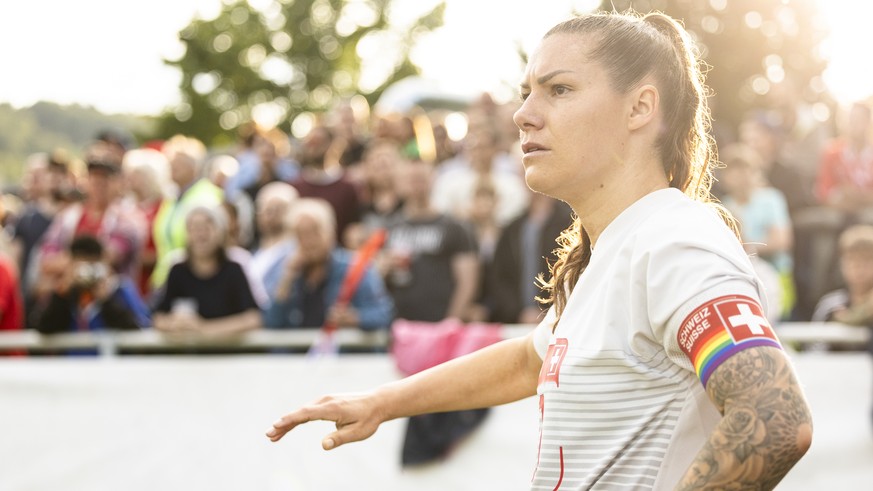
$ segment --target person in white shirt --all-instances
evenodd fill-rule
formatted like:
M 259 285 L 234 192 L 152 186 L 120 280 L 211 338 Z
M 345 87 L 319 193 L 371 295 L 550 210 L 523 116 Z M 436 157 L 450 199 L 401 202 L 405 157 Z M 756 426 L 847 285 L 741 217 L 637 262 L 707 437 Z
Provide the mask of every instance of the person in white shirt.
M 521 85 L 523 103 L 513 118 L 520 129 L 526 182 L 531 189 L 569 203 L 578 218 L 559 238 L 562 250 L 545 284 L 553 305 L 541 323 L 527 336 L 511 339 L 361 395 L 324 397 L 277 420 L 266 434 L 274 442 L 298 425 L 313 420 L 334 420 L 337 429 L 321 441 L 326 450 L 371 436 L 382 422 L 409 415 L 498 405 L 538 394 L 542 435 L 531 490 L 691 489 L 772 489 L 807 451 L 813 434 L 810 411 L 789 360 L 764 315 L 763 289 L 741 245 L 729 214 L 713 203 L 709 192 L 714 154 L 709 134 L 705 88 L 690 36 L 675 20 L 659 12 L 645 15 L 605 13 L 577 17 L 552 27 L 530 58 Z

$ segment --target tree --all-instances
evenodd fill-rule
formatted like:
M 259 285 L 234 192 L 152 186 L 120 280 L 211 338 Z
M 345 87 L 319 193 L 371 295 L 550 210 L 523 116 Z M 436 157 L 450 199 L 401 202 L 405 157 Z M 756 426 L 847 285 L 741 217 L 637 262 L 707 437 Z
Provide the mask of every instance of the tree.
M 162 115 L 157 136 L 166 137 L 176 133 L 183 133 L 198 137 L 208 144 L 220 146 L 233 140 L 234 131 L 239 125 L 259 116 L 285 126 L 299 114 L 308 111 L 319 112 L 329 108 L 338 98 L 362 93 L 372 105 L 387 85 L 419 71 L 409 60 L 409 51 L 419 35 L 442 25 L 445 6 L 442 2 L 402 33 L 392 29 L 387 21 L 391 0 L 279 0 L 260 12 L 244 1 L 227 4 L 216 18 L 211 20 L 194 20 L 178 34 L 186 50 L 181 59 L 164 61 L 182 71 L 181 89 L 183 102 L 173 111 Z M 359 53 L 361 45 L 383 42 L 393 38 L 394 53 L 382 50 L 380 58 L 394 57 L 382 82 L 371 88 L 362 83 L 362 57 Z
M 736 128 L 746 112 L 754 108 L 787 109 L 779 106 L 798 103 L 801 99 L 811 103 L 827 99 L 821 75 L 827 63 L 818 53 L 818 47 L 827 33 L 820 23 L 813 0 L 715 0 L 703 1 L 681 0 L 606 0 L 601 3 L 601 10 L 624 10 L 632 8 L 640 12 L 659 10 L 681 21 L 699 44 L 703 58 L 711 68 L 707 75 L 707 83 L 713 92 L 712 105 L 714 119 L 718 127 L 728 132 Z M 793 101 L 780 100 L 786 90 L 797 92 Z

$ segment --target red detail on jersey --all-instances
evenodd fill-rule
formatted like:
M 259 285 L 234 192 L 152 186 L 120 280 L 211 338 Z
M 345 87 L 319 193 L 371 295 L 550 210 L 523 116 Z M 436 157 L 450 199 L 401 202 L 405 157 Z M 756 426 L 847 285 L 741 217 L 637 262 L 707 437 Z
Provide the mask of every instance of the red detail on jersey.
M 558 481 L 553 491 L 557 491 L 560 487 L 562 483 L 564 475 L 564 463 L 563 448 L 562 445 L 559 449 L 560 472 Z
M 548 382 L 554 382 L 556 386 L 559 386 L 559 378 L 560 368 L 566 355 L 568 347 L 568 340 L 565 338 L 557 338 L 554 343 L 549 346 L 538 378 L 538 385 Z

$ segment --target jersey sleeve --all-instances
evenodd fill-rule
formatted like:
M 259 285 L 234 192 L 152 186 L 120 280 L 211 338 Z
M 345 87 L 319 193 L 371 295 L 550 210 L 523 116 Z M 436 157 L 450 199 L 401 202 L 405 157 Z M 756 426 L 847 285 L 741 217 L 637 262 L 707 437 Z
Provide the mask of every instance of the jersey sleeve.
M 552 332 L 556 316 L 554 305 L 548 309 L 546 314 L 539 324 L 536 326 L 533 338 L 534 349 L 541 359 L 545 359 L 552 336 Z
M 656 341 L 663 346 L 670 358 L 676 363 L 695 372 L 705 386 L 712 372 L 733 354 L 755 346 L 781 347 L 774 331 L 767 320 L 763 303 L 764 289 L 738 240 L 720 223 L 714 225 L 704 221 L 704 226 L 672 231 L 666 229 L 646 247 L 646 252 L 638 257 L 635 266 L 644 285 L 649 318 Z

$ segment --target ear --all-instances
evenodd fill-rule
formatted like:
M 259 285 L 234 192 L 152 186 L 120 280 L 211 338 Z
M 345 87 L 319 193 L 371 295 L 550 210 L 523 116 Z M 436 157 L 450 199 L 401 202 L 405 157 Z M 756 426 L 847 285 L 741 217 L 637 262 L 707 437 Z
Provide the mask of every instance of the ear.
M 629 93 L 630 101 L 630 113 L 628 119 L 628 129 L 632 131 L 640 129 L 644 127 L 656 118 L 659 108 L 659 93 L 657 88 L 650 84 L 644 84 L 633 90 Z

